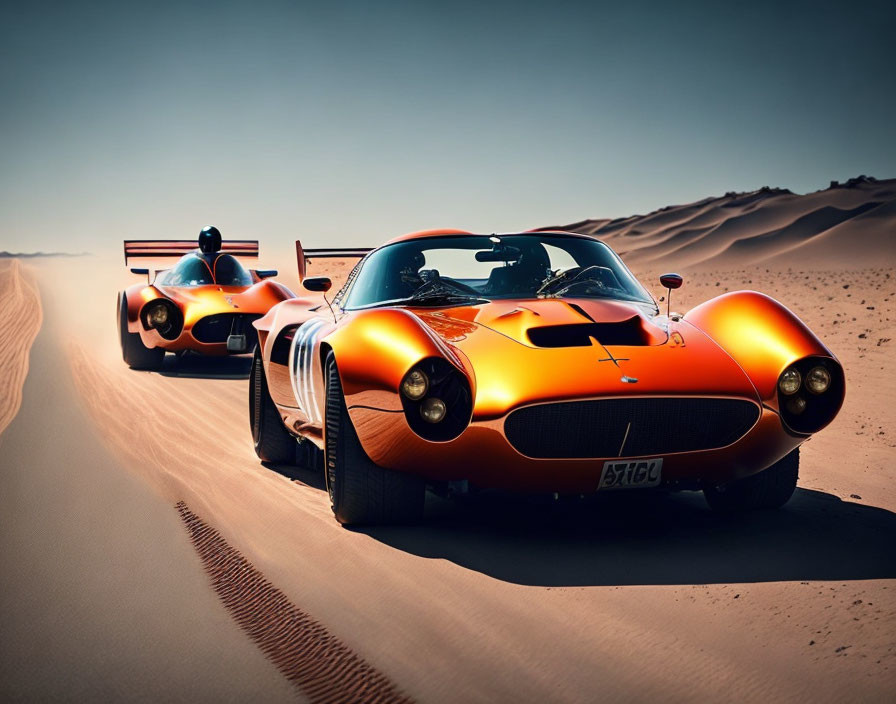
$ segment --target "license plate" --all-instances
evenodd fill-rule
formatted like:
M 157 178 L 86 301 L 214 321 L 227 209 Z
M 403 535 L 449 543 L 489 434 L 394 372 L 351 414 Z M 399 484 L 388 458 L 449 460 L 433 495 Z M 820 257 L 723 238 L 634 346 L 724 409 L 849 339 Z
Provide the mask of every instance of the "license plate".
M 599 490 L 638 488 L 658 486 L 661 482 L 662 458 L 654 458 L 656 459 L 607 461 L 604 465 L 599 484 Z

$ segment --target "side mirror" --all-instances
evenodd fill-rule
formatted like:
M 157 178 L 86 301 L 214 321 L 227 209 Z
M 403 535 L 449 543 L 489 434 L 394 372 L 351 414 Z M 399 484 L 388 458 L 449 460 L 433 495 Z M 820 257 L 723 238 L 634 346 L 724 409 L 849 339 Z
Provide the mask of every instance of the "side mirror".
M 683 282 L 683 277 L 676 273 L 667 273 L 660 276 L 660 284 L 668 290 L 667 301 L 667 317 L 671 316 L 671 291 L 680 288 Z
M 269 269 L 265 270 L 260 270 L 260 269 L 255 272 L 259 279 L 264 279 L 273 277 L 278 275 L 278 270 Z
M 681 275 L 674 273 L 668 273 L 660 276 L 660 282 L 663 287 L 669 289 L 678 289 L 683 283 L 683 278 Z
M 320 276 L 318 277 L 309 277 L 304 279 L 302 283 L 307 290 L 314 292 L 320 292 L 325 293 L 331 288 L 332 284 L 331 278 Z

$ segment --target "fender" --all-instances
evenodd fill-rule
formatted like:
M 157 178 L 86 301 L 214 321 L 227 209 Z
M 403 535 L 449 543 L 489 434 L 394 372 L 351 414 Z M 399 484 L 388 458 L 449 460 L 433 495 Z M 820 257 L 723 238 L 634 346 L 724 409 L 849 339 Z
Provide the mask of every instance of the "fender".
M 142 328 L 139 321 L 139 312 L 147 302 L 161 298 L 171 300 L 152 284 L 136 284 L 125 289 L 124 293 L 127 303 L 127 311 L 128 331 L 132 333 L 137 333 L 141 332 Z
M 459 351 L 441 340 L 410 312 L 404 309 L 388 308 L 363 311 L 352 314 L 350 327 L 342 325 L 325 337 L 321 348 L 322 364 L 329 349 L 334 353 L 347 405 L 367 405 L 385 410 L 398 411 L 402 408 L 398 390 L 403 377 L 415 364 L 428 357 L 440 357 L 445 359 L 468 377 L 474 390 L 470 363 Z
M 737 362 L 753 382 L 764 404 L 777 410 L 777 382 L 780 375 L 789 365 L 808 356 L 827 357 L 839 365 L 835 356 L 801 320 L 785 306 L 768 296 L 754 291 L 736 291 L 721 295 L 695 307 L 683 317 L 685 322 L 699 329 L 711 338 Z
M 277 302 L 288 300 L 295 299 L 296 295 L 289 289 L 279 282 L 272 279 L 262 279 L 254 284 L 244 292 L 235 295 L 249 299 L 256 295 Z M 306 304 L 311 302 L 306 299 Z
M 273 305 L 263 317 L 254 321 L 253 325 L 257 330 L 260 344 L 265 362 L 270 359 L 270 352 L 266 348 L 266 342 L 270 333 L 278 334 L 285 327 L 292 324 L 301 324 L 318 314 L 309 309 L 316 303 L 312 299 L 296 297 L 293 293 L 276 283 L 278 287 L 285 289 L 289 293 L 289 297 L 277 304 Z

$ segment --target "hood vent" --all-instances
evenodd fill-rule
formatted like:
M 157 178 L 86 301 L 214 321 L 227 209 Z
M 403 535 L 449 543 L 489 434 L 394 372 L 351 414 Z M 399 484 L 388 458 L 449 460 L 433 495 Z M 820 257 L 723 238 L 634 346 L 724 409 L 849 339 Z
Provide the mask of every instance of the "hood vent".
M 549 348 L 572 347 L 586 347 L 592 345 L 591 338 L 595 338 L 601 345 L 644 346 L 656 343 L 645 329 L 640 318 L 636 316 L 624 321 L 609 323 L 589 323 L 556 325 L 528 328 L 527 333 L 530 342 L 536 347 Z

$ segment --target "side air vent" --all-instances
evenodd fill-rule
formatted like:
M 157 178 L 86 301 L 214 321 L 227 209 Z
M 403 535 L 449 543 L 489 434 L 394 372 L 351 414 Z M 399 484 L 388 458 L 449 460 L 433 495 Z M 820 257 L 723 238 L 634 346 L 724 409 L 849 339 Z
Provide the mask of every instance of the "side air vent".
M 280 332 L 271 349 L 270 362 L 286 366 L 289 362 L 289 351 L 294 337 L 299 325 L 296 324 L 287 326 Z

